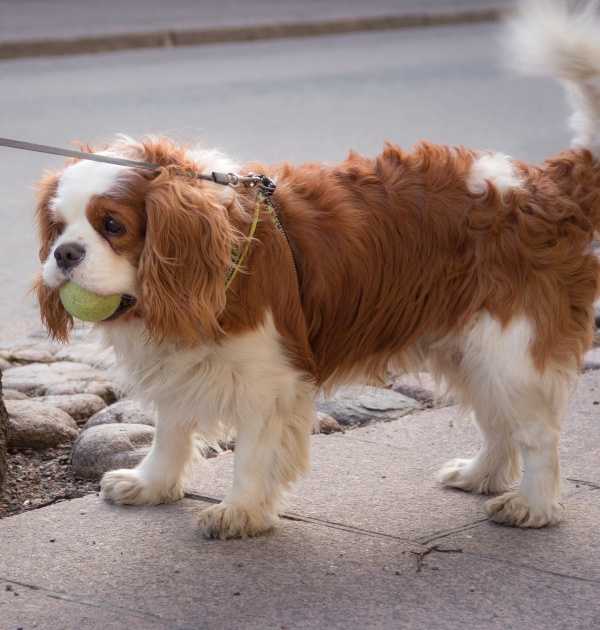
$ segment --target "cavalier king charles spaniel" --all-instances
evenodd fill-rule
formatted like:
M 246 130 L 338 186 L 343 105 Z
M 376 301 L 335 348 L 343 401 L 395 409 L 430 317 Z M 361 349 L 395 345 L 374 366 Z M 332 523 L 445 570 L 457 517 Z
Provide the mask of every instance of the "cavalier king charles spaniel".
M 376 158 L 351 153 L 341 164 L 237 164 L 215 151 L 193 150 L 164 139 L 118 139 L 104 154 L 158 164 L 157 172 L 80 160 L 41 180 L 38 213 L 43 269 L 36 287 L 43 320 L 53 337 L 66 341 L 73 322 L 59 301 L 59 287 L 70 280 L 93 292 L 124 296 L 116 314 L 98 325 L 107 344 L 114 348 L 125 383 L 135 395 L 154 406 L 158 417 L 153 447 L 137 468 L 109 471 L 101 481 L 102 497 L 115 503 L 145 505 L 176 501 L 183 496 L 183 477 L 193 455 L 194 433 L 210 438 L 227 429 L 236 433 L 234 481 L 226 499 L 200 513 L 200 527 L 207 536 L 224 538 L 257 535 L 276 526 L 285 490 L 307 469 L 316 393 L 350 382 L 382 382 L 390 372 L 426 369 L 443 382 L 462 404 L 472 409 L 484 443 L 474 458 L 449 460 L 438 476 L 444 485 L 494 496 L 484 506 L 493 521 L 521 527 L 540 527 L 557 523 L 564 512 L 559 500 L 559 431 L 570 391 L 593 335 L 594 303 L 599 291 L 599 263 L 590 247 L 600 220 L 600 25 L 588 7 L 573 14 L 557 1 L 526 3 L 514 20 L 512 45 L 523 68 L 562 79 L 573 99 L 575 139 L 572 148 L 538 165 L 528 165 L 503 154 L 422 143 L 408 153 L 389 143 Z M 223 186 L 193 176 L 213 171 L 266 174 L 277 183 L 272 207 L 261 203 L 254 188 Z M 237 254 L 248 248 L 243 267 L 225 287 Z M 518 490 L 513 487 L 523 466 L 524 474 Z M 286 230 L 279 230 L 274 211 Z

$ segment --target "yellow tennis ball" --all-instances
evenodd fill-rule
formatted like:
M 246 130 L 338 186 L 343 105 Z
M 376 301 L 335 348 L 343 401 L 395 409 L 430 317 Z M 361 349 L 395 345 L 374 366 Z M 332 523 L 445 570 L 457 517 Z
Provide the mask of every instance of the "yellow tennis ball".
M 121 301 L 121 294 L 116 294 L 105 296 L 93 293 L 72 282 L 68 282 L 60 288 L 59 295 L 64 308 L 74 317 L 81 320 L 91 322 L 98 322 L 104 320 L 114 314 L 118 307 Z

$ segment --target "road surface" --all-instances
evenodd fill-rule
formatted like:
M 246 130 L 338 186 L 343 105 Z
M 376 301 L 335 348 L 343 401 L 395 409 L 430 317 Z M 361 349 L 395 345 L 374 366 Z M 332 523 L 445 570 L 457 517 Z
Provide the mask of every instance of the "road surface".
M 406 147 L 423 138 L 438 142 L 497 149 L 519 158 L 539 160 L 567 145 L 566 106 L 560 87 L 549 81 L 517 78 L 501 67 L 498 24 L 429 28 L 304 39 L 127 52 L 116 54 L 8 61 L 0 63 L 0 135 L 65 146 L 75 140 L 101 142 L 119 131 L 134 135 L 160 133 L 217 146 L 243 160 L 339 160 L 352 148 L 373 156 L 387 138 Z M 27 291 L 37 268 L 34 220 L 34 184 L 44 169 L 60 167 L 61 159 L 1 149 L 0 190 L 0 282 L 4 292 L 0 305 L 0 340 L 39 326 L 37 312 Z

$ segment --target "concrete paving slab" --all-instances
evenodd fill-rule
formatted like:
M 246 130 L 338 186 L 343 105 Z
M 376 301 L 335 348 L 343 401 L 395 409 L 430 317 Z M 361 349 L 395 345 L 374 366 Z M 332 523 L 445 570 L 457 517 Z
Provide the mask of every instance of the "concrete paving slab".
M 420 576 L 429 588 L 424 594 L 422 607 L 430 606 L 432 624 L 421 626 L 425 629 L 437 627 L 485 630 L 596 630 L 600 625 L 600 601 L 598 597 L 598 583 L 583 581 L 575 577 L 554 574 L 526 568 L 463 553 L 434 553 L 425 556 Z M 437 590 L 438 580 L 444 582 L 444 587 Z M 439 608 L 432 600 L 440 596 Z M 420 627 L 408 624 L 394 627 Z M 430 571 L 434 571 L 435 577 L 430 576 Z
M 584 374 L 580 378 L 570 404 L 565 422 L 561 439 L 562 471 L 563 477 L 575 480 L 580 480 L 600 486 L 600 371 L 594 370 Z
M 0 578 L 0 627 L 4 630 L 30 629 L 43 630 L 119 630 L 124 628 L 135 629 L 141 628 L 149 630 L 165 628 L 164 621 L 142 613 L 134 613 L 119 607 L 106 607 L 95 601 L 79 601 L 72 599 L 73 595 L 40 589 L 36 589 L 16 583 L 8 582 Z
M 415 560 L 409 552 L 423 548 L 393 540 L 386 554 L 381 554 L 381 539 L 293 521 L 270 537 L 226 543 L 204 540 L 196 527 L 195 513 L 208 504 L 187 499 L 175 505 L 152 508 L 122 508 L 109 505 L 93 495 L 83 498 L 0 521 L 0 536 L 3 552 L 0 562 L 0 590 L 6 582 L 16 589 L 34 591 L 40 600 L 60 598 L 99 610 L 123 610 L 128 616 L 139 616 L 143 620 L 132 627 L 143 627 L 147 618 L 166 628 L 243 627 L 279 627 L 291 618 L 317 624 L 343 616 L 345 610 L 356 607 L 357 622 L 365 623 L 397 588 L 407 588 L 415 571 Z M 65 605 L 63 618 L 40 616 L 40 627 L 78 628 L 77 619 L 67 615 L 84 613 Z M 1 622 L 20 625 L 20 608 L 13 605 Z M 372 582 L 379 586 L 379 592 L 357 604 L 367 584 Z M 393 590 L 384 595 L 384 584 L 392 574 L 396 579 L 387 587 Z
M 443 488 L 435 480 L 435 473 L 446 460 L 456 457 L 468 457 L 476 454 L 480 440 L 477 429 L 454 406 L 410 415 L 393 422 L 376 424 L 342 434 L 312 437 L 312 471 L 293 489 L 288 502 L 289 510 L 313 518 L 382 533 L 404 539 L 426 541 L 441 533 L 473 524 L 485 518 L 482 508 L 483 497 Z M 600 401 L 599 372 L 589 372 L 582 376 L 566 419 L 561 450 L 564 498 L 576 491 L 577 484 L 600 484 L 600 475 L 597 464 L 600 459 L 600 436 L 595 402 Z M 198 494 L 222 498 L 231 483 L 234 455 L 229 453 L 196 465 L 187 487 Z
M 465 421 L 457 421 L 457 409 L 452 407 L 409 415 L 395 422 L 379 424 L 341 434 L 312 436 L 312 471 L 295 486 L 288 499 L 289 511 L 325 521 L 338 523 L 405 539 L 413 539 L 473 523 L 484 517 L 481 507 L 482 498 L 461 492 L 445 490 L 435 482 L 435 472 L 449 458 L 477 452 L 478 432 Z M 196 464 L 187 485 L 188 489 L 199 494 L 222 498 L 228 488 L 232 477 L 234 454 L 226 453 L 214 459 Z
M 120 628 L 422 628 L 427 630 L 533 628 L 592 628 L 598 614 L 597 584 L 467 554 L 431 552 L 425 556 L 426 549 L 380 536 L 338 530 L 304 522 L 290 522 L 275 534 L 258 539 L 239 541 L 206 541 L 199 536 L 193 514 L 205 504 L 187 499 L 175 505 L 152 508 L 120 508 L 108 505 L 94 495 L 5 519 L 0 522 L 0 538 L 3 550 L 0 560 L 0 595 L 3 628 L 34 627 L 39 629 Z M 19 596 L 5 590 L 8 584 Z
M 433 540 L 431 544 L 439 544 L 450 548 L 461 549 L 463 553 L 468 555 L 497 560 L 509 566 L 522 566 L 557 575 L 568 575 L 574 578 L 596 584 L 600 587 L 600 538 L 598 534 L 598 525 L 600 521 L 600 489 L 582 488 L 570 496 L 565 502 L 567 509 L 567 519 L 558 526 L 541 530 L 521 530 L 516 533 L 514 529 L 486 522 L 464 531 Z

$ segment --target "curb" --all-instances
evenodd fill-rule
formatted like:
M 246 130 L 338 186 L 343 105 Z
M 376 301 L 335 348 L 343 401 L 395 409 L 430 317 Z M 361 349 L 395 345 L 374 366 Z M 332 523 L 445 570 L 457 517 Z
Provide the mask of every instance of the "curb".
M 498 20 L 504 13 L 501 9 L 489 8 L 480 10 L 448 11 L 347 19 L 257 25 L 250 26 L 209 29 L 175 30 L 81 37 L 64 39 L 46 39 L 0 42 L 0 60 L 45 56 L 58 56 L 114 52 L 132 49 L 188 46 L 305 37 L 309 37 L 369 31 L 377 31 L 421 27 L 478 23 Z

